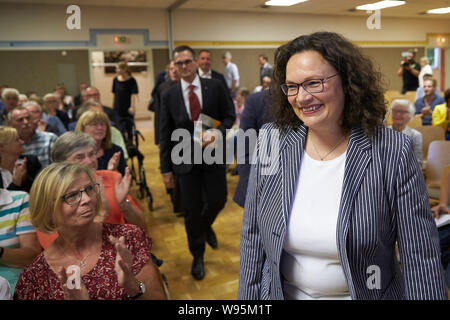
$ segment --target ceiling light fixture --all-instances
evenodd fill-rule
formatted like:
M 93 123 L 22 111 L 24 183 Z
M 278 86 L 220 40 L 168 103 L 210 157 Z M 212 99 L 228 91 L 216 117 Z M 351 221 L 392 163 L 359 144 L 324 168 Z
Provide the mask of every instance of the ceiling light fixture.
M 445 14 L 450 13 L 450 7 L 445 7 L 447 8 L 440 8 L 428 10 L 427 11 L 428 14 Z
M 402 5 L 406 4 L 406 1 L 388 0 L 384 0 L 382 1 L 381 1 L 374 3 L 362 5 L 356 7 L 357 10 L 378 10 L 390 7 L 393 7 Z
M 270 6 L 291 6 L 299 3 L 309 1 L 307 0 L 270 0 L 265 2 L 265 5 Z

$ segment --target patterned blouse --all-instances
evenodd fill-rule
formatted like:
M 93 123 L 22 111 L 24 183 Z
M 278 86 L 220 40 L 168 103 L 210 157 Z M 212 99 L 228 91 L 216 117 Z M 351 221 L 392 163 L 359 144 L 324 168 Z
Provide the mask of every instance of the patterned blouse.
M 98 260 L 94 267 L 86 274 L 81 277 L 82 281 L 87 289 L 91 300 L 123 300 L 127 299 L 127 294 L 124 288 L 119 285 L 117 276 L 114 268 L 115 264 L 116 252 L 115 248 L 109 239 L 109 234 L 117 238 L 124 236 L 126 245 L 133 255 L 132 271 L 135 275 L 139 273 L 144 266 L 151 258 L 150 250 L 152 245 L 152 240 L 142 229 L 134 225 L 126 224 L 122 225 L 103 223 L 102 236 L 102 249 Z M 55 272 L 50 267 L 45 258 L 43 252 L 36 257 L 34 261 L 23 270 L 19 278 L 14 294 L 14 300 L 64 300 L 64 295 L 62 287 Z

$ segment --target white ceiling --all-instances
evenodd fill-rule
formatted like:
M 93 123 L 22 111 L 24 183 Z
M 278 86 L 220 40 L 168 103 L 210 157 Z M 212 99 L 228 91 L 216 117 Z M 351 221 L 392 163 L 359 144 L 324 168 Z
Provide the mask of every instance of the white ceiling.
M 334 15 L 367 15 L 366 11 L 349 11 L 362 4 L 377 2 L 379 0 L 311 0 L 288 7 L 275 7 L 263 8 L 265 0 L 69 0 L 65 1 L 57 0 L 0 0 L 0 3 L 29 4 L 68 4 L 106 6 L 140 7 L 164 9 L 174 6 L 178 9 L 204 10 L 254 12 L 267 14 L 271 12 L 282 13 L 296 13 L 311 14 Z M 446 19 L 450 19 L 450 14 L 440 15 L 424 15 L 425 10 L 450 6 L 450 0 L 406 0 L 407 4 L 402 6 L 391 8 L 386 8 L 381 11 L 382 15 L 389 17 L 429 18 Z

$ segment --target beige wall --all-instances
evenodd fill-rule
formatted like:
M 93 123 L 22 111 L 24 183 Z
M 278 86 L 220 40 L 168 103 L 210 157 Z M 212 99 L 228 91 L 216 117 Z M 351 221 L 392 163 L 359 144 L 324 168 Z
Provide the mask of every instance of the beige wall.
M 70 95 L 78 95 L 78 84 L 81 82 L 89 82 L 90 77 L 89 73 L 88 54 L 88 50 L 57 50 L 13 51 L 0 51 L 0 84 L 6 84 L 12 87 L 17 88 L 20 92 L 35 91 L 40 95 L 53 92 L 57 83 L 64 83 L 64 84 Z M 62 51 L 66 52 L 66 55 L 62 55 Z

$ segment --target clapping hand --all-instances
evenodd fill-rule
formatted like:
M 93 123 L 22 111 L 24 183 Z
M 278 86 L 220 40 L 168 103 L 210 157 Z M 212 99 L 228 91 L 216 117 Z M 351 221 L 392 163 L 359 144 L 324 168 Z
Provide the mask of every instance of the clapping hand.
M 137 280 L 132 272 L 133 255 L 127 247 L 125 243 L 125 238 L 122 236 L 118 239 L 111 235 L 110 234 L 109 238 L 111 242 L 114 246 L 117 252 L 116 256 L 115 265 L 115 271 L 117 275 L 119 285 L 125 289 L 128 295 L 132 296 L 136 294 L 139 287 L 139 281 Z
M 13 177 L 12 178 L 12 182 L 17 186 L 21 186 L 24 181 L 25 181 L 27 174 L 27 165 L 26 167 L 27 162 L 27 158 L 25 157 L 22 162 L 23 163 L 16 162 L 14 169 Z
M 115 193 L 116 199 L 118 204 L 120 204 L 124 201 L 125 201 L 129 192 L 131 181 L 132 176 L 131 175 L 130 170 L 127 166 L 125 170 L 125 175 L 123 178 L 119 173 L 117 176 L 115 186 Z
M 71 289 L 68 286 L 68 277 L 72 276 L 74 274 L 67 274 L 67 270 L 63 267 L 59 267 L 57 271 L 57 275 L 59 280 L 61 283 L 64 294 L 64 299 L 67 300 L 90 300 L 89 296 L 88 291 L 82 280 L 80 275 L 79 281 L 80 285 L 79 290 L 75 287 Z
M 114 153 L 110 160 L 108 161 L 107 170 L 116 171 L 117 171 L 118 165 L 119 164 L 121 151 L 117 151 L 119 152 Z

